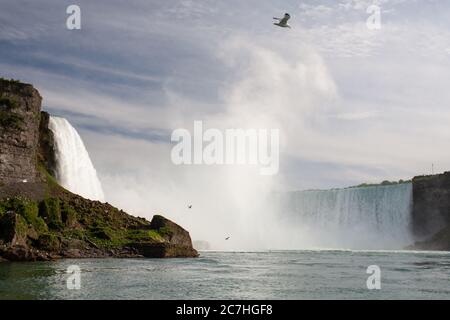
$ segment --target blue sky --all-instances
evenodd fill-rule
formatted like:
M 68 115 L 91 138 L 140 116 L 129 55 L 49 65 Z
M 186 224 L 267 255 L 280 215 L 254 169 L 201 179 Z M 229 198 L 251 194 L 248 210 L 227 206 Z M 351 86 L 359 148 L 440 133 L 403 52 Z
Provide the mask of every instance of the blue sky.
M 80 131 L 110 199 L 126 206 L 130 197 L 144 203 L 145 194 L 129 194 L 126 181 L 147 190 L 164 189 L 166 194 L 186 178 L 185 173 L 176 174 L 169 160 L 170 134 L 173 129 L 192 126 L 193 120 L 202 120 L 211 125 L 240 123 L 244 120 L 255 121 L 263 114 L 273 124 L 282 128 L 281 180 L 283 188 L 296 189 L 341 187 L 360 183 L 399 179 L 430 172 L 432 161 L 438 171 L 450 170 L 450 154 L 448 150 L 450 114 L 450 27 L 450 6 L 444 1 L 365 0 L 313 1 L 204 1 L 92 0 L 62 1 L 0 0 L 0 75 L 33 83 L 44 97 L 43 106 L 53 114 L 64 116 Z M 80 5 L 82 14 L 82 30 L 70 31 L 65 28 L 66 7 L 71 4 Z M 372 4 L 381 5 L 381 30 L 370 30 L 366 27 L 367 7 Z M 273 27 L 271 18 L 290 12 L 292 30 Z M 162 203 L 150 208 L 163 208 Z

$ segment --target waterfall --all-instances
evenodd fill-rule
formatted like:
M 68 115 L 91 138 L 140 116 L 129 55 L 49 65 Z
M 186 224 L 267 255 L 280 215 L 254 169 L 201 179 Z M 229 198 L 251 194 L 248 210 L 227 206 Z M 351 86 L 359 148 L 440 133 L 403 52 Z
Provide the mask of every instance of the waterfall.
M 365 249 L 401 249 L 412 243 L 411 226 L 412 184 L 406 183 L 397 185 L 362 187 L 321 191 L 303 191 L 291 192 L 284 194 L 278 198 L 282 211 L 282 219 L 286 225 L 296 229 L 297 240 L 308 246 L 334 248 Z
M 92 200 L 97 200 L 104 201 L 104 196 L 101 184 L 97 176 L 97 174 L 82 140 L 78 133 L 75 129 L 66 119 L 58 117 L 50 117 L 49 128 L 54 134 L 56 157 L 57 164 L 56 173 L 56 177 L 59 183 L 65 188 L 72 192 Z

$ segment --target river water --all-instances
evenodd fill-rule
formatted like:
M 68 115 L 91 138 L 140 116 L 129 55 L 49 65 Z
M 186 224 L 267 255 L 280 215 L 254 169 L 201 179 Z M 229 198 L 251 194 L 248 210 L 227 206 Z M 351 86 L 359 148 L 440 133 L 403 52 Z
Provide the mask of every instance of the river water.
M 201 252 L 201 257 L 194 259 L 98 259 L 64 260 L 53 262 L 19 263 L 0 263 L 0 299 L 450 299 L 450 252 L 382 251 L 310 250 L 302 251 L 226 252 Z M 369 290 L 366 283 L 370 274 L 365 273 L 370 265 L 377 265 L 381 270 L 380 279 L 381 289 Z M 80 289 L 68 290 L 67 285 L 67 270 L 73 264 L 80 268 Z

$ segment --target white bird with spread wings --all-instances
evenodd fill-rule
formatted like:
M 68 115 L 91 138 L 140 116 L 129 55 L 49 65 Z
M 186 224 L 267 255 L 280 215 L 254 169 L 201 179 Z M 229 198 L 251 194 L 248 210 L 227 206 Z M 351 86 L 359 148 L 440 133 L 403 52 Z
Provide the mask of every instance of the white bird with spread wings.
M 280 27 L 289 28 L 291 28 L 291 26 L 287 24 L 288 20 L 290 19 L 290 15 L 287 13 L 286 12 L 283 18 L 278 18 L 276 17 L 272 18 L 276 20 L 279 21 L 273 24 L 276 25 Z

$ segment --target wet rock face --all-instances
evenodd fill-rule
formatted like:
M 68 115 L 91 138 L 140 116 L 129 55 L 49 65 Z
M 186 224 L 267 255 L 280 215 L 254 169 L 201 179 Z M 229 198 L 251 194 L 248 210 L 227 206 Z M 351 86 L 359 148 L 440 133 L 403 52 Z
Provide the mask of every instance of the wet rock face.
M 412 229 L 417 242 L 406 249 L 425 250 L 450 250 L 450 172 L 437 175 L 416 177 L 412 180 L 413 184 L 413 199 L 412 222 Z
M 414 235 L 419 239 L 432 236 L 450 224 L 450 172 L 438 175 L 417 177 L 413 178 L 413 210 L 412 214 L 413 228 Z
M 443 229 L 431 237 L 423 241 L 416 242 L 416 243 L 408 248 L 406 249 L 423 250 L 446 251 L 450 251 L 450 226 L 448 226 Z
M 140 254 L 145 257 L 152 258 L 195 258 L 199 256 L 198 252 L 194 248 L 187 246 L 182 246 L 165 243 L 156 244 L 152 243 L 140 243 L 138 244 L 133 244 L 133 248 L 135 248 L 138 252 Z
M 36 159 L 39 134 L 40 112 L 42 98 L 36 89 L 34 89 L 31 85 L 0 79 L 0 181 L 6 183 L 23 181 L 25 179 L 30 182 L 34 182 L 38 178 L 38 174 L 36 166 Z
M 48 173 L 54 177 L 56 176 L 56 172 L 57 164 L 55 148 L 54 137 L 53 132 L 49 128 L 49 123 L 50 115 L 46 112 L 42 111 L 41 113 L 39 129 L 39 138 L 38 161 L 43 165 L 44 165 Z
M 191 239 L 188 231 L 187 231 L 177 224 L 171 221 L 160 215 L 155 215 L 152 219 L 150 226 L 151 229 L 158 231 L 169 244 L 175 245 L 179 245 L 192 247 Z

